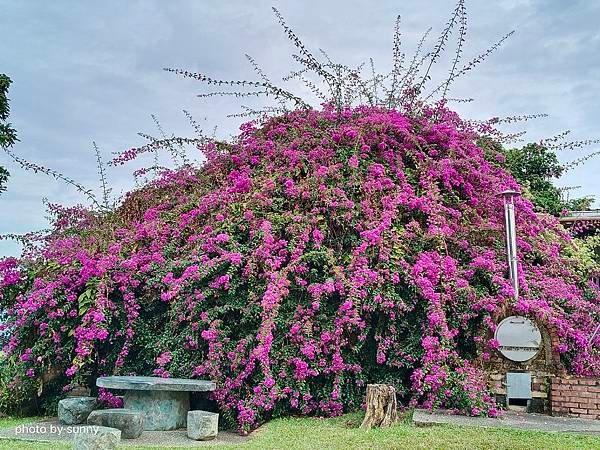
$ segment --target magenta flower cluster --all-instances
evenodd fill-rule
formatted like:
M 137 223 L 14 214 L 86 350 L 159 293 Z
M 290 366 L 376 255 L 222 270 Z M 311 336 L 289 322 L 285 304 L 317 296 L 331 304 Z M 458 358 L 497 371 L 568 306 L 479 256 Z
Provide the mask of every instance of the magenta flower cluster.
M 250 429 L 271 416 L 286 414 L 337 414 L 361 406 L 366 382 L 393 382 L 405 400 L 428 407 L 454 408 L 472 415 L 498 414 L 480 367 L 497 345 L 492 336 L 498 318 L 509 311 L 530 316 L 555 332 L 568 369 L 577 374 L 600 376 L 600 332 L 592 339 L 600 310 L 598 292 L 589 290 L 576 275 L 563 251 L 571 242 L 554 218 L 537 215 L 528 199 L 516 199 L 521 296 L 516 304 L 506 275 L 502 201 L 495 194 L 519 186 L 501 166 L 502 157 L 491 148 L 480 148 L 481 131 L 441 105 L 407 113 L 370 107 L 343 110 L 341 117 L 334 108 L 292 112 L 259 125 L 247 123 L 232 143 L 212 143 L 203 149 L 208 159 L 202 167 L 165 171 L 161 178 L 130 194 L 114 214 L 99 216 L 81 209 L 61 209 L 53 231 L 39 250 L 0 263 L 5 353 L 18 357 L 24 374 L 40 377 L 51 368 L 60 368 L 64 384 L 104 374 L 131 373 L 204 378 L 218 382 L 213 396 L 225 417 L 236 421 L 241 429 Z

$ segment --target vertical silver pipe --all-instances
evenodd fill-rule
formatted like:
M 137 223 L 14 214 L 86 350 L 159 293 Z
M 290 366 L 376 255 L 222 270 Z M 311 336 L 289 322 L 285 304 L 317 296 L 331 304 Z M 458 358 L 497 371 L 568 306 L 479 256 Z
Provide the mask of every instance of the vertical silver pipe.
M 517 245 L 516 242 L 516 226 L 514 202 L 514 195 L 519 194 L 514 191 L 506 191 L 502 193 L 504 202 L 505 216 L 506 245 L 507 251 L 507 259 L 509 270 L 509 275 L 514 291 L 515 302 L 518 299 L 519 293 L 518 270 Z

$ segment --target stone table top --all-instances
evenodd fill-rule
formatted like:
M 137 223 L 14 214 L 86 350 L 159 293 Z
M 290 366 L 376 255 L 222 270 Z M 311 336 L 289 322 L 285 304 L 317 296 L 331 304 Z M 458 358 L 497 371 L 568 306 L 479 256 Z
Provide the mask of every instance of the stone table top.
M 105 377 L 99 377 L 96 382 L 97 387 L 124 390 L 138 390 L 161 391 L 185 391 L 192 392 L 213 391 L 216 387 L 215 383 L 211 381 L 176 378 L 169 378 L 142 376 L 109 376 Z

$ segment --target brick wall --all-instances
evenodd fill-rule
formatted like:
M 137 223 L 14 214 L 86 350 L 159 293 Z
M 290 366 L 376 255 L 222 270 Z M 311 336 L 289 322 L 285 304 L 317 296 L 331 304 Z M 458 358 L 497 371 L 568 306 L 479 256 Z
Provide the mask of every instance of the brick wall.
M 590 419 L 600 419 L 600 379 L 586 378 L 553 377 L 551 381 L 550 407 L 553 415 L 559 415 L 572 416 Z
M 528 406 L 527 412 L 550 413 L 550 403 L 549 399 L 551 379 L 564 375 L 564 369 L 561 363 L 559 354 L 553 350 L 559 343 L 554 332 L 544 327 L 539 327 L 542 335 L 542 341 L 539 353 L 529 361 L 521 362 L 510 361 L 497 351 L 491 353 L 488 361 L 482 361 L 482 366 L 487 374 L 490 390 L 494 393 L 499 404 L 506 405 L 506 372 L 529 372 L 532 377 L 532 398 Z M 498 323 L 502 317 L 498 317 Z M 506 313 L 510 315 L 510 311 Z

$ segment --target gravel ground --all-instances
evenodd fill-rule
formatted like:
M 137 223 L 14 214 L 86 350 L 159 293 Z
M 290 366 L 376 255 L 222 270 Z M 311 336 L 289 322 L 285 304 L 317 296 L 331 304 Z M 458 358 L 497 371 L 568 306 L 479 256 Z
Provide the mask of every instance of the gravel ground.
M 555 417 L 546 415 L 509 411 L 505 412 L 502 418 L 471 417 L 460 415 L 454 415 L 447 411 L 441 410 L 432 413 L 428 411 L 417 409 L 413 415 L 413 423 L 418 426 L 425 426 L 439 424 L 451 424 L 463 426 L 496 427 L 506 427 L 529 430 L 534 430 L 550 432 L 570 432 L 590 434 L 600 434 L 600 420 L 595 420 L 561 417 Z
M 121 439 L 121 445 L 144 446 L 142 445 L 163 446 L 179 446 L 200 447 L 208 445 L 223 444 L 238 444 L 244 442 L 251 438 L 242 436 L 234 432 L 224 431 L 219 431 L 218 435 L 214 440 L 206 441 L 194 441 L 187 438 L 185 429 L 171 431 L 144 431 L 140 437 L 136 439 Z M 17 439 L 31 441 L 38 441 L 53 442 L 57 441 L 70 442 L 79 428 L 86 425 L 75 425 L 71 426 L 61 425 L 56 418 L 46 420 L 17 426 L 8 428 L 0 429 L 0 438 Z

